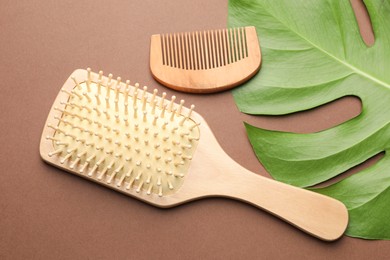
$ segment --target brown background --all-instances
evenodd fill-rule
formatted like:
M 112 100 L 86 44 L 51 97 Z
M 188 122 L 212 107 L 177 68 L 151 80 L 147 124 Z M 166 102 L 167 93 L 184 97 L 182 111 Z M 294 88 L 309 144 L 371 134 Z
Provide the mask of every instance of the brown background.
M 197 105 L 197 111 L 205 117 L 222 146 L 231 157 L 247 168 L 258 174 L 269 176 L 256 159 L 247 139 L 242 122 L 247 121 L 263 128 L 300 132 L 313 132 L 338 124 L 358 114 L 361 108 L 357 99 L 347 98 L 311 111 L 280 117 L 255 117 L 244 115 L 238 112 L 230 92 L 201 96 L 181 94 L 164 88 L 154 81 L 149 72 L 149 42 L 151 34 L 202 29 L 225 28 L 227 19 L 227 0 L 186 0 L 164 1 L 143 0 L 131 1 L 22 1 L 0 0 L 0 171 L 0 259 L 96 259 L 227 258 L 316 258 L 320 259 L 339 258 L 378 258 L 388 256 L 390 243 L 386 241 L 368 241 L 344 237 L 335 243 L 325 243 L 305 234 L 260 210 L 236 201 L 215 198 L 197 201 L 172 209 L 165 210 L 159 209 L 59 170 L 46 164 L 40 159 L 38 149 L 41 131 L 51 104 L 65 80 L 74 69 L 90 66 L 96 71 L 100 69 L 152 87 L 157 87 Z M 368 26 L 362 29 L 370 42 Z M 363 9 L 358 7 L 360 17 L 364 17 Z

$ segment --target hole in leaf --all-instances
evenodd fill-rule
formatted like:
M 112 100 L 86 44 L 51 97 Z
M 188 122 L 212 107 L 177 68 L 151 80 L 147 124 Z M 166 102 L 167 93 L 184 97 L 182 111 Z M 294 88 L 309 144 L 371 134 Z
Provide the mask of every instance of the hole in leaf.
M 312 187 L 315 188 L 320 188 L 329 186 L 338 182 L 369 167 L 375 164 L 384 157 L 385 153 L 386 152 L 381 152 L 377 154 L 368 159 L 364 162 L 346 171 L 331 179 L 314 186 Z
M 366 45 L 371 46 L 375 43 L 375 39 L 371 22 L 369 14 L 365 5 L 362 0 L 350 0 L 352 7 L 354 11 L 357 22 L 359 26 L 361 36 L 366 44 Z
M 243 114 L 243 120 L 257 127 L 272 130 L 297 133 L 312 133 L 322 131 L 341 124 L 356 117 L 361 113 L 362 107 L 361 100 L 355 96 L 346 96 L 331 102 L 306 111 L 298 112 L 286 115 L 270 116 L 267 115 L 263 116 L 254 116 Z

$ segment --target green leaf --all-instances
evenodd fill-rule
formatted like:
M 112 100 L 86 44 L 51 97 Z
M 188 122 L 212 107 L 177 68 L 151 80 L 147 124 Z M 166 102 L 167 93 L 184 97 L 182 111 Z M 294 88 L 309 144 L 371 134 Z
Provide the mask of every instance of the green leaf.
M 390 1 L 364 0 L 370 16 L 376 40 L 373 46 L 367 47 L 361 38 L 354 13 L 348 0 L 229 0 L 229 26 L 234 27 L 256 25 L 263 57 L 262 69 L 253 79 L 233 92 L 237 105 L 242 112 L 252 114 L 281 115 L 313 108 L 345 96 L 354 95 L 362 100 L 362 111 L 360 115 L 342 124 L 320 132 L 309 134 L 299 134 L 266 130 L 246 125 L 248 136 L 258 158 L 275 179 L 298 186 L 305 187 L 311 186 L 327 180 L 365 161 L 375 155 L 390 148 L 390 97 Z M 339 183 L 317 191 L 339 199 L 345 203 L 350 210 L 350 223 L 347 233 L 352 236 L 368 238 L 390 238 L 390 229 L 383 226 L 390 226 L 386 221 L 390 216 L 390 192 L 390 163 L 387 152 L 380 163 Z

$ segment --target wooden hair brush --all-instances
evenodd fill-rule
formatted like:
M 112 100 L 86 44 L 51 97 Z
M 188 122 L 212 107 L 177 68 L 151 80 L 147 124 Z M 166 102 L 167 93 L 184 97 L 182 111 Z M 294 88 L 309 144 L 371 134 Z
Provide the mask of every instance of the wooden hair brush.
M 172 34 L 153 35 L 151 38 L 150 57 L 150 68 L 154 78 L 162 84 L 170 88 L 184 92 L 197 93 L 209 93 L 223 91 L 234 87 L 248 80 L 258 72 L 261 62 L 261 54 L 255 26 L 238 28 L 197 32 L 176 33 Z
M 129 81 L 123 82 L 119 77 L 114 80 L 111 74 L 105 77 L 101 71 L 97 74 L 87 70 L 75 70 L 66 81 L 50 110 L 40 143 L 40 153 L 43 160 L 57 167 L 158 207 L 171 207 L 196 199 L 213 196 L 220 196 L 240 200 L 268 211 L 304 231 L 323 240 L 335 240 L 343 234 L 348 222 L 348 215 L 345 206 L 339 201 L 313 192 L 288 185 L 257 175 L 243 168 L 235 162 L 222 150 L 204 119 L 193 110 L 194 106 L 187 108 L 183 106 L 184 100 L 176 104 L 174 96 L 168 101 L 164 92 L 159 98 L 156 90 L 149 94 L 146 87 L 140 89 L 138 84 L 131 86 Z

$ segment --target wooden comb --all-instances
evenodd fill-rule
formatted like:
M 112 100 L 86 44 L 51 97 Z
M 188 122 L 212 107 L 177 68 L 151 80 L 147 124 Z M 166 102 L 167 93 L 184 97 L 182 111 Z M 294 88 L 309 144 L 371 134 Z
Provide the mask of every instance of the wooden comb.
M 152 74 L 157 81 L 170 88 L 180 91 L 194 93 L 212 93 L 230 89 L 248 80 L 256 74 L 260 68 L 261 60 L 261 54 L 255 26 L 217 30 L 198 32 L 191 32 L 156 35 L 152 35 L 151 39 L 150 56 L 150 67 Z
M 348 212 L 342 203 L 332 198 L 262 177 L 245 169 L 234 161 L 222 150 L 204 119 L 197 113 L 193 111 L 194 105 L 187 109 L 181 100 L 177 105 L 175 96 L 167 101 L 165 92 L 158 98 L 156 90 L 151 93 L 147 92 L 147 88 L 140 89 L 138 84 L 131 86 L 129 81 L 122 82 L 121 78 L 113 79 L 111 74 L 105 77 L 101 71 L 98 75 L 88 70 L 76 70 L 67 80 L 54 102 L 43 130 L 40 146 L 40 154 L 43 160 L 57 167 L 125 194 L 159 207 L 172 207 L 190 201 L 206 197 L 225 197 L 239 200 L 263 209 L 281 218 L 309 234 L 324 240 L 334 240 L 342 235 L 348 223 Z

